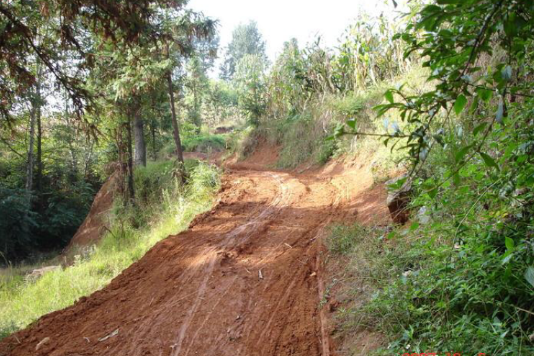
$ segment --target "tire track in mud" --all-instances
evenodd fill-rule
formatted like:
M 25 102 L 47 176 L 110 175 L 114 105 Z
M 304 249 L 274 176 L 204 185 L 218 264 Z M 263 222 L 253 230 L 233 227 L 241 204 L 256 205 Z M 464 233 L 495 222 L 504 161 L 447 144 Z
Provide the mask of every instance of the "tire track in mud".
M 270 205 L 254 212 L 247 223 L 240 225 L 226 234 L 227 236 L 219 248 L 215 247 L 207 249 L 199 254 L 204 257 L 199 264 L 204 265 L 209 258 L 210 264 L 204 272 L 205 276 L 202 284 L 198 291 L 189 294 L 173 301 L 170 305 L 166 305 L 158 311 L 158 319 L 166 319 L 167 306 L 171 308 L 185 299 L 195 298 L 195 303 L 190 310 L 185 322 L 180 328 L 180 332 L 176 338 L 176 342 L 171 345 L 173 351 L 171 355 L 179 355 L 182 347 L 182 343 L 194 313 L 198 306 L 207 287 L 207 282 L 213 271 L 214 265 L 220 248 L 225 248 L 231 238 L 234 238 L 245 231 L 250 227 L 254 225 L 267 214 L 272 207 L 278 205 L 285 191 L 279 179 L 278 194 L 273 199 Z M 138 330 L 136 339 L 131 345 L 129 351 L 132 355 L 136 355 L 136 345 L 144 335 L 145 337 L 155 326 L 157 327 L 160 323 L 151 319 L 147 319 L 143 326 L 144 332 Z M 191 264 L 184 272 L 182 276 L 175 283 L 181 283 L 182 286 L 187 284 L 196 276 L 200 269 L 198 265 Z M 263 175 L 276 177 L 274 174 L 267 173 Z M 181 291 L 183 287 L 180 287 L 177 292 Z
M 245 224 L 238 227 L 229 233 L 218 248 L 210 251 L 211 257 L 208 266 L 204 272 L 204 276 L 193 306 L 189 311 L 186 321 L 181 326 L 179 335 L 171 356 L 177 356 L 180 354 L 185 335 L 206 291 L 207 285 L 209 280 L 212 276 L 217 258 L 217 254 L 229 248 L 233 239 L 237 239 L 242 234 L 246 235 L 239 242 L 245 242 L 251 237 L 253 230 L 264 220 L 270 216 L 273 212 L 281 203 L 288 194 L 288 189 L 277 174 L 269 173 L 265 173 L 277 181 L 279 188 L 279 193 L 272 203 L 257 215 Z M 193 344 L 198 334 L 197 330 L 189 344 Z M 203 326 L 208 320 L 207 317 L 202 323 Z M 185 351 L 185 356 L 189 351 L 189 347 Z
M 329 179 L 280 172 L 239 170 L 227 173 L 219 201 L 213 210 L 196 219 L 189 230 L 160 242 L 141 259 L 116 278 L 109 286 L 78 302 L 72 307 L 45 316 L 32 327 L 0 342 L 0 356 L 52 356 L 75 355 L 173 356 L 212 355 L 252 356 L 265 355 L 330 356 L 329 336 L 324 312 L 318 305 L 324 294 L 321 267 L 321 246 L 324 227 L 339 215 L 345 198 L 342 189 Z M 47 337 L 51 339 L 39 351 L 35 351 L 36 344 Z M 102 341 L 97 341 L 116 329 L 119 335 Z

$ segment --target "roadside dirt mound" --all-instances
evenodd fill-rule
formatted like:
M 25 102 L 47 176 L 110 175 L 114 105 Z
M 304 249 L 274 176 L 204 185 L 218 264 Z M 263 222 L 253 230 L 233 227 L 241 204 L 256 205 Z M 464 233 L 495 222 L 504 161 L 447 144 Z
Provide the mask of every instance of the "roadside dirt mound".
M 168 238 L 154 246 L 144 257 L 112 281 L 106 288 L 78 301 L 74 306 L 45 316 L 29 328 L 0 341 L 0 356 L 22 356 L 107 355 L 157 356 L 217 355 L 240 356 L 276 355 L 327 356 L 333 354 L 328 319 L 329 307 L 323 279 L 324 251 L 322 240 L 327 233 L 325 226 L 336 221 L 351 222 L 361 218 L 372 219 L 383 211 L 376 192 L 366 177 L 358 177 L 366 171 L 340 164 L 304 174 L 263 170 L 254 159 L 225 174 L 218 201 L 214 209 L 196 218 L 188 231 Z
M 119 183 L 119 172 L 114 172 L 107 180 L 95 197 L 90 210 L 84 221 L 63 252 L 63 256 L 67 257 L 73 254 L 78 250 L 84 247 L 95 244 L 99 241 L 105 231 L 104 227 L 106 222 L 104 220 L 105 215 L 111 208 L 113 204 L 113 197 Z
M 224 166 L 232 169 L 241 170 L 257 170 L 274 169 L 278 160 L 280 148 L 279 147 L 270 145 L 264 138 L 260 138 L 256 148 L 253 153 L 241 161 L 238 161 L 236 154 L 235 156 L 225 162 Z

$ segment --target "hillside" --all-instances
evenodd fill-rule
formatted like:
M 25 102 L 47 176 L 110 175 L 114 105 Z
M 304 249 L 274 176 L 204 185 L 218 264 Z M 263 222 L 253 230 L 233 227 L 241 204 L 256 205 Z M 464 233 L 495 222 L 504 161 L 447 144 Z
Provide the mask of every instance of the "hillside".
M 11 0 L 0 3 L 0 356 L 150 355 L 159 356 L 211 355 L 422 356 L 534 356 L 534 0 L 334 0 L 326 3 L 303 0 L 244 1 L 176 0 L 111 1 Z

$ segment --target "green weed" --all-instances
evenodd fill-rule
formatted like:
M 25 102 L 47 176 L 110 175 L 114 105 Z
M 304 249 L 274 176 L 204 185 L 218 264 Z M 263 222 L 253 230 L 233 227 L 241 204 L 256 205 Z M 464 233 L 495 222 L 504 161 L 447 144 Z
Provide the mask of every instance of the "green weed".
M 182 144 L 186 152 L 199 152 L 203 153 L 218 152 L 224 150 L 226 147 L 226 140 L 225 135 L 198 134 L 200 135 L 189 136 L 184 138 Z

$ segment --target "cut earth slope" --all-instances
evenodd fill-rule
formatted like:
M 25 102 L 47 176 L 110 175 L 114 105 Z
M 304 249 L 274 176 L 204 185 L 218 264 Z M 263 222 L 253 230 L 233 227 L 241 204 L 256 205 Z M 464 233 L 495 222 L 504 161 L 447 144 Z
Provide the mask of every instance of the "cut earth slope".
M 368 222 L 387 215 L 384 187 L 374 186 L 370 174 L 364 165 L 332 163 L 321 170 L 299 174 L 262 169 L 253 158 L 227 169 L 217 203 L 211 211 L 196 218 L 186 232 L 167 238 L 156 245 L 141 259 L 112 281 L 109 286 L 79 301 L 72 307 L 46 315 L 31 326 L 0 342 L 0 356 L 125 355 L 138 356 L 230 355 L 234 356 L 279 355 L 326 356 L 334 354 L 328 318 L 328 303 L 323 280 L 324 249 L 322 242 L 330 222 Z

